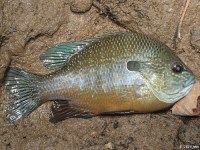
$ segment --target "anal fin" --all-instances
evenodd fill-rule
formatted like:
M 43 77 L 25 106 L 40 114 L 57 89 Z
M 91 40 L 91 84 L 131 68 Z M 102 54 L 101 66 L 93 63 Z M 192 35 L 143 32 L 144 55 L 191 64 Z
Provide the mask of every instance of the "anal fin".
M 96 115 L 91 112 L 88 112 L 73 104 L 72 105 L 70 100 L 56 100 L 55 102 L 54 100 L 52 107 L 51 106 L 52 112 L 52 113 L 49 120 L 50 122 L 55 123 L 62 121 L 69 118 L 86 118 L 84 119 L 90 118 Z

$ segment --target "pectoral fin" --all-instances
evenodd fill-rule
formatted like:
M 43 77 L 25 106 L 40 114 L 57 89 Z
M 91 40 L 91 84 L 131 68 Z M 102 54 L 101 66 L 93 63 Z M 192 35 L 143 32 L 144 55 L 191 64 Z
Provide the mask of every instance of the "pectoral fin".
M 83 108 L 79 107 L 71 102 L 70 100 L 57 100 L 55 101 L 54 102 L 52 106 L 52 113 L 50 117 L 49 121 L 53 123 L 56 123 L 63 120 L 70 118 L 89 118 L 94 116 L 96 115 L 90 112 L 85 111 Z

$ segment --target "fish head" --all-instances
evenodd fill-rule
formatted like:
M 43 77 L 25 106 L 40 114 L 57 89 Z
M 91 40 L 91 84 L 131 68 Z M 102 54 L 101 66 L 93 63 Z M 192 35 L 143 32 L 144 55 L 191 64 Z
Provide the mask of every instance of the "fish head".
M 179 60 L 180 61 L 175 60 L 177 61 L 171 61 L 167 63 L 161 63 L 159 64 L 160 68 L 160 70 L 155 69 L 155 68 L 150 71 L 152 76 L 147 79 L 150 88 L 157 98 L 162 101 L 168 103 L 174 103 L 188 94 L 192 88 L 195 82 L 195 78 L 192 72 L 183 62 Z
M 164 102 L 167 103 L 174 103 L 181 99 L 182 98 L 187 95 L 192 88 L 195 82 L 195 77 L 190 69 L 174 54 L 169 56 L 165 55 L 164 57 L 159 57 L 152 59 L 152 58 L 147 61 L 134 63 L 135 64 L 131 66 L 134 67 L 129 69 L 131 69 L 136 68 L 139 73 L 140 71 L 140 73 L 144 79 L 148 87 L 159 100 Z M 130 66 L 128 63 L 127 66 L 129 65 Z

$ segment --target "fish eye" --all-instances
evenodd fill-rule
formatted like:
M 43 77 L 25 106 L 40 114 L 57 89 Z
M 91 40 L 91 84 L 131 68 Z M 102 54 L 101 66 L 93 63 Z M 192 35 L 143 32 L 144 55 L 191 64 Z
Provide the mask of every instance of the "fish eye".
M 184 67 L 180 64 L 174 64 L 172 67 L 173 72 L 176 73 L 181 73 L 184 69 Z

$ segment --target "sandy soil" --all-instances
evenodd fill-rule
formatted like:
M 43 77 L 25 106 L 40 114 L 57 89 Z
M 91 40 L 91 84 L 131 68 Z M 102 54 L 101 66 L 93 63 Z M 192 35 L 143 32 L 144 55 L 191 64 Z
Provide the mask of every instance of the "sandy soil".
M 200 1 L 196 0 L 191 1 L 182 26 L 182 39 L 175 42 L 174 36 L 185 1 L 169 0 L 163 0 L 159 1 L 151 0 L 93 0 L 93 5 L 91 0 L 61 0 L 57 1 L 41 0 L 14 0 L 16 1 L 0 0 L 0 79 L 3 80 L 4 71 L 9 65 L 20 67 L 32 72 L 40 74 L 46 74 L 51 71 L 46 69 L 39 60 L 40 53 L 56 43 L 84 39 L 88 37 L 100 35 L 107 33 L 119 31 L 137 31 L 152 35 L 165 43 L 174 50 L 190 68 L 199 80 L 200 74 Z M 146 114 L 123 116 L 96 117 L 89 119 L 69 119 L 54 125 L 48 121 L 49 109 L 50 104 L 43 105 L 28 117 L 12 125 L 6 122 L 4 108 L 8 100 L 1 86 L 0 109 L 0 149 L 4 150 L 11 149 L 21 150 L 24 149 L 44 149 L 95 150 L 113 149 L 118 150 L 122 150 L 127 149 L 131 150 L 138 149 L 161 149 L 165 150 L 174 149 L 180 149 L 180 146 L 191 145 L 195 146 L 200 145 L 200 119 L 193 117 L 180 117 L 172 115 L 170 111 L 168 111 L 152 114 Z

